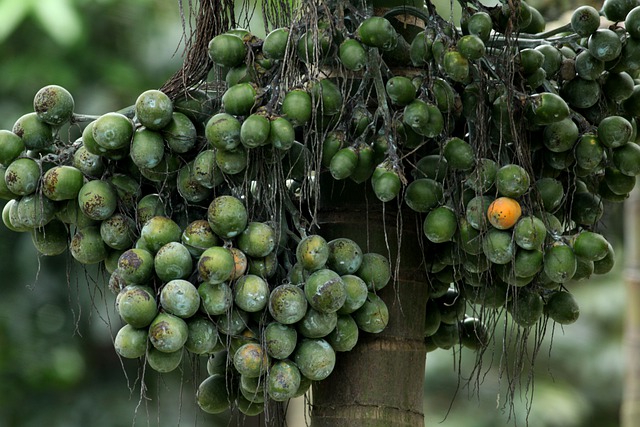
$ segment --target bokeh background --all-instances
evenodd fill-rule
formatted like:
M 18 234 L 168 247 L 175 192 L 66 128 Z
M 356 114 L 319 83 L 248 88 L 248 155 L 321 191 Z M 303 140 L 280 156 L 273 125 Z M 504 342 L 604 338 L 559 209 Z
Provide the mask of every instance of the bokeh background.
M 46 259 L 37 255 L 28 235 L 16 235 L 0 225 L 0 426 L 91 427 L 205 425 L 240 424 L 225 417 L 204 416 L 192 399 L 203 368 L 196 361 L 181 371 L 162 376 L 145 371 L 133 361 L 120 362 L 112 347 L 113 336 L 121 324 L 113 309 L 115 297 L 106 289 L 106 275 L 96 269 L 77 269 L 66 254 Z M 508 402 L 509 377 L 501 369 L 501 363 L 510 363 L 497 335 L 494 346 L 485 352 L 480 370 L 473 371 L 477 355 L 469 351 L 435 351 L 427 356 L 425 387 L 426 424 L 447 427 L 528 425 L 532 427 L 617 427 L 624 372 L 622 345 L 625 298 L 622 270 L 622 206 L 610 206 L 601 230 L 614 245 L 619 257 L 618 267 L 608 276 L 569 285 L 581 306 L 581 317 L 575 325 L 551 330 L 537 352 L 535 367 L 524 366 L 521 385 L 516 385 L 513 405 Z M 17 118 L 32 110 L 33 95 L 45 84 L 61 84 L 73 94 L 78 113 L 100 114 L 132 105 L 141 91 L 159 87 L 180 66 L 182 28 L 178 0 L 0 0 L 0 129 L 10 129 Z M 563 12 L 574 9 L 577 3 L 551 1 L 548 5 L 530 0 L 551 21 L 563 18 Z M 440 7 L 445 11 L 450 2 L 445 0 Z M 295 421 L 292 426 L 304 425 L 304 421 Z M 141 391 L 142 378 L 147 390 Z

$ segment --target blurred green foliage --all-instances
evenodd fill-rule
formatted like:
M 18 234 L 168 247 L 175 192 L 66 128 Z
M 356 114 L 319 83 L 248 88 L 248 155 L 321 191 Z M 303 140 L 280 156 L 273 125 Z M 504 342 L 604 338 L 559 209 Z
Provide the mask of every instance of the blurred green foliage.
M 209 417 L 196 407 L 194 396 L 204 365 L 160 377 L 131 361 L 121 362 L 113 349 L 112 340 L 121 323 L 114 309 L 115 296 L 106 289 L 107 275 L 102 271 L 77 268 L 68 254 L 47 258 L 38 256 L 27 234 L 17 235 L 0 226 L 0 271 L 2 295 L 0 304 L 0 426 L 39 426 L 64 427 L 198 424 L 227 425 L 227 417 Z M 100 114 L 133 104 L 141 91 L 159 87 L 180 65 L 182 48 L 179 44 L 182 32 L 178 2 L 146 0 L 0 0 L 0 57 L 0 129 L 11 129 L 17 118 L 33 110 L 33 98 L 38 89 L 48 84 L 63 85 L 74 95 L 77 113 Z M 139 386 L 143 377 L 148 390 L 142 398 Z

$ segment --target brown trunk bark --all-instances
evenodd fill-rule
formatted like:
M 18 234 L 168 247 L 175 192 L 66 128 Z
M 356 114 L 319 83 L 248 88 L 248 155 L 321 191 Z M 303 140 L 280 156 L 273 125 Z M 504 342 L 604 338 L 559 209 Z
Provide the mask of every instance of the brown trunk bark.
M 625 259 L 625 278 L 627 290 L 627 308 L 625 326 L 625 333 L 626 371 L 622 406 L 621 411 L 621 427 L 636 427 L 640 421 L 640 190 L 637 184 L 629 199 L 625 203 L 625 234 L 626 238 L 624 251 Z
M 350 352 L 338 354 L 335 370 L 329 378 L 314 385 L 312 399 L 312 427 L 362 427 L 391 426 L 424 427 L 423 404 L 423 387 L 426 352 L 423 335 L 427 287 L 423 257 L 419 242 L 421 233 L 416 225 L 416 215 L 412 212 L 403 212 L 402 229 L 398 229 L 396 212 L 386 205 L 387 212 L 372 193 L 365 194 L 363 187 L 348 184 L 340 185 L 324 200 L 318 216 L 320 232 L 327 240 L 338 237 L 348 237 L 359 243 L 365 252 L 376 252 L 389 256 L 394 267 L 396 263 L 398 236 L 402 238 L 400 259 L 397 279 L 379 292 L 389 309 L 390 315 L 388 327 L 378 335 L 361 333 L 358 345 Z M 329 185 L 322 188 L 326 192 Z

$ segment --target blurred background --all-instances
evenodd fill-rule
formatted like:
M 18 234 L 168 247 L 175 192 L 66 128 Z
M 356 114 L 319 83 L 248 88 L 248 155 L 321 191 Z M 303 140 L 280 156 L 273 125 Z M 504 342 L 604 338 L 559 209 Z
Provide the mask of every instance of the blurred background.
M 206 417 L 192 399 L 203 367 L 196 364 L 160 378 L 129 360 L 122 364 L 112 348 L 112 338 L 121 324 L 113 309 L 115 297 L 106 289 L 106 275 L 96 269 L 77 269 L 67 255 L 48 258 L 38 257 L 28 235 L 15 234 L 0 225 L 0 426 L 109 427 L 140 425 L 228 425 L 228 417 Z M 619 259 L 615 272 L 595 280 L 569 285 L 581 306 L 581 317 L 575 325 L 549 330 L 536 356 L 533 383 L 527 383 L 530 366 L 524 366 L 522 385 L 516 385 L 513 407 L 507 398 L 509 378 L 499 372 L 503 352 L 500 335 L 484 356 L 482 367 L 474 372 L 475 352 L 438 350 L 428 355 L 425 384 L 426 425 L 491 427 L 519 425 L 538 427 L 618 426 L 624 362 L 622 348 L 625 295 L 622 274 L 622 206 L 610 206 L 602 231 L 614 245 Z M 178 0 L 0 0 L 0 129 L 10 129 L 20 116 L 32 110 L 33 95 L 43 86 L 54 83 L 65 87 L 74 95 L 78 113 L 100 114 L 133 104 L 141 91 L 159 87 L 181 65 L 182 33 Z M 550 6 L 531 0 L 551 20 L 561 18 L 562 12 L 576 8 L 571 2 L 549 2 Z M 141 393 L 140 384 L 143 377 L 147 390 Z

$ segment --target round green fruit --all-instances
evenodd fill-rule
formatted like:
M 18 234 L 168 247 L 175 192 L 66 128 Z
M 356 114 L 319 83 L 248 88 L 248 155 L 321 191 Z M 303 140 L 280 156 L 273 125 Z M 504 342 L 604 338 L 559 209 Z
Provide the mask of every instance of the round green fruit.
M 173 108 L 173 104 L 170 98 L 166 94 L 159 90 L 147 90 L 139 95 L 135 103 L 135 113 L 138 121 L 149 130 L 159 130 L 168 125 L 172 118 Z
M 306 313 L 308 303 L 303 290 L 295 285 L 287 284 L 283 284 L 273 289 L 269 298 L 268 308 L 270 313 L 275 320 L 282 324 L 287 325 L 295 323 L 302 319 Z

